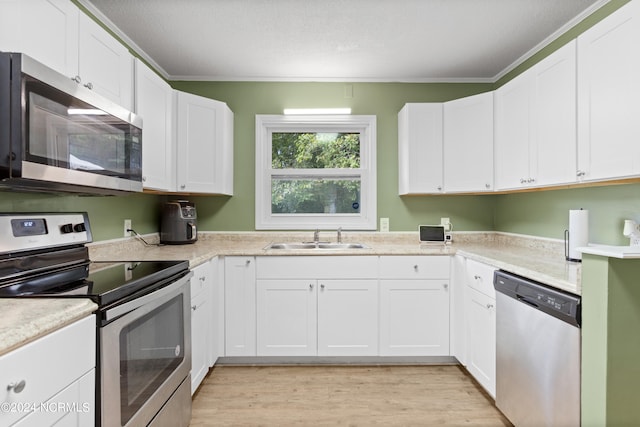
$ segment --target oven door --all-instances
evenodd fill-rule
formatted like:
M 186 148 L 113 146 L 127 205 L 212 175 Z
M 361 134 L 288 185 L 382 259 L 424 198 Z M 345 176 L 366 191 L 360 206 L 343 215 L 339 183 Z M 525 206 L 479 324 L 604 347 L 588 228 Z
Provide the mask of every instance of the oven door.
M 147 425 L 173 396 L 180 385 L 189 375 L 191 367 L 190 294 L 189 280 L 193 273 L 189 273 L 171 284 L 156 291 L 105 311 L 105 320 L 115 319 L 100 329 L 100 376 L 101 426 L 134 426 Z M 191 396 L 184 411 L 184 426 L 189 425 Z

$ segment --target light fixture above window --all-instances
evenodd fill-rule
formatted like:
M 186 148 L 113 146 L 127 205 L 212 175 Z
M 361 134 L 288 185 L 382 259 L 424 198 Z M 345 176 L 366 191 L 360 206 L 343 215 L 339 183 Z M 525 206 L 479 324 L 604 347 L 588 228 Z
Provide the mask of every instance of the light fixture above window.
M 285 116 L 286 115 L 338 115 L 351 114 L 351 108 L 285 108 L 283 112 Z

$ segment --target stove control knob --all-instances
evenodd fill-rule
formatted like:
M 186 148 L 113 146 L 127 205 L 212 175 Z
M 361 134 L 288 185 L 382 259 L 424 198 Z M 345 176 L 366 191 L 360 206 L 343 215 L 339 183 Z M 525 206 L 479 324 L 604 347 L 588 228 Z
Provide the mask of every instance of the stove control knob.
M 82 232 L 86 231 L 86 227 L 84 223 L 79 223 L 73 226 L 73 230 L 76 232 Z
M 60 226 L 60 232 L 63 234 L 67 234 L 73 232 L 73 225 L 70 223 L 66 224 L 64 224 Z

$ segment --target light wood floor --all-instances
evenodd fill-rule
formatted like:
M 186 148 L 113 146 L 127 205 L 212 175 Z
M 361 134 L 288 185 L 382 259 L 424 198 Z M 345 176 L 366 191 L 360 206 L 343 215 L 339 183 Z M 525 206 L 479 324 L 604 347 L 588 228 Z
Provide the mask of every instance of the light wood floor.
M 512 426 L 494 406 L 493 401 L 461 367 L 451 365 L 437 366 L 215 366 L 194 396 L 191 426 L 369 426 L 373 425 L 400 426 Z

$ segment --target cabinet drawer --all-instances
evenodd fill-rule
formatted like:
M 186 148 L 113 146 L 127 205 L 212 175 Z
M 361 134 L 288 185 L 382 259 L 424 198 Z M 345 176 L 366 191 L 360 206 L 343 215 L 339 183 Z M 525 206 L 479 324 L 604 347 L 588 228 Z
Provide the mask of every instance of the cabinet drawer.
M 450 256 L 382 256 L 380 259 L 380 278 L 405 279 L 448 279 L 450 276 Z
M 330 279 L 334 278 L 345 279 L 365 279 L 370 278 L 374 279 L 378 277 L 378 258 L 374 256 L 348 256 L 273 256 L 257 257 L 257 279 Z
M 495 267 L 473 260 L 467 258 L 466 262 L 467 284 L 471 287 L 484 294 L 495 299 L 495 291 L 493 283 L 493 276 L 496 269 Z
M 95 317 L 92 315 L 56 331 L 0 357 L 0 400 L 9 404 L 24 405 L 45 402 L 88 372 L 94 369 L 96 360 L 95 351 L 96 328 Z M 24 411 L 0 411 L 0 425 L 11 425 L 28 413 Z M 7 389 L 8 384 L 21 382 L 25 384 L 24 388 L 19 392 Z M 94 401 L 87 396 L 87 401 Z

